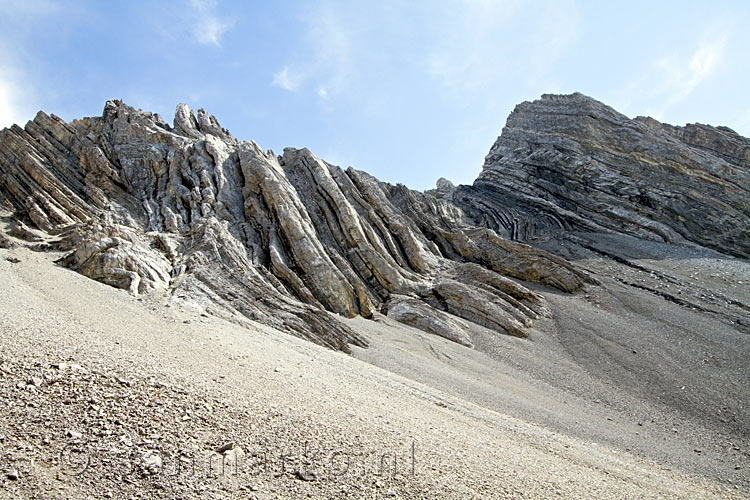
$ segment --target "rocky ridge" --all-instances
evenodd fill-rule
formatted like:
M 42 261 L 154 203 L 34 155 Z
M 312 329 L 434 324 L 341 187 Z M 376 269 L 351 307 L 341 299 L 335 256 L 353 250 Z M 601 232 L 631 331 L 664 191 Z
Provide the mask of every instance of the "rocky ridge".
M 472 325 L 526 338 L 535 319 L 551 314 L 543 296 L 546 286 L 571 294 L 597 282 L 601 269 L 574 265 L 571 261 L 598 255 L 648 276 L 661 276 L 629 263 L 636 244 L 600 239 L 619 236 L 710 249 L 741 258 L 750 256 L 750 141 L 727 128 L 702 125 L 670 126 L 642 116 L 633 120 L 580 93 L 565 96 L 545 95 L 540 100 L 518 104 L 485 161 L 484 169 L 472 186 L 457 186 L 441 178 L 434 190 L 420 192 L 384 183 L 366 173 L 329 164 L 306 149 L 286 149 L 278 156 L 250 141 L 238 141 L 210 114 L 178 104 L 172 126 L 158 115 L 135 109 L 117 100 L 108 101 L 101 116 L 67 122 L 41 112 L 23 128 L 16 126 L 0 131 L 0 205 L 9 208 L 9 234 L 0 233 L 0 248 L 23 244 L 37 250 L 62 252 L 59 263 L 94 279 L 136 294 L 154 294 L 239 323 L 256 321 L 347 353 L 350 345 L 367 346 L 366 339 L 329 315 L 372 317 L 380 313 L 420 329 L 472 347 Z M 635 284 L 692 309 L 704 309 L 744 329 L 749 309 L 743 300 L 714 297 L 698 287 L 692 295 L 674 295 L 674 280 L 658 280 L 653 284 Z
M 185 301 L 204 311 L 239 322 L 257 321 L 338 350 L 349 351 L 349 345 L 366 346 L 368 340 L 328 315 L 372 317 L 378 310 L 415 327 L 471 346 L 468 321 L 504 334 L 526 337 L 533 320 L 548 312 L 542 296 L 516 280 L 534 282 L 572 293 L 596 281 L 565 260 L 525 244 L 502 238 L 493 229 L 474 224 L 450 198 L 452 187 L 444 183 L 437 193 L 422 193 L 384 183 L 365 173 L 328 164 L 306 149 L 286 149 L 280 157 L 250 141 L 238 141 L 203 109 L 194 114 L 185 104 L 178 105 L 172 127 L 158 115 L 134 109 L 120 101 L 108 101 L 101 116 L 66 122 L 42 111 L 23 128 L 14 126 L 0 133 L 0 191 L 12 213 L 12 229 L 0 241 L 63 253 L 59 263 L 101 282 L 139 294 L 161 295 L 168 301 Z
M 287 149 L 280 157 L 234 138 L 209 114 L 179 106 L 173 123 L 110 100 L 102 116 L 69 122 L 41 113 L 28 125 L 0 131 L 0 266 L 4 272 L 0 386 L 8 419 L 0 419 L 0 490 L 12 496 L 91 497 L 176 496 L 275 498 L 277 494 L 323 498 L 389 494 L 406 497 L 747 498 L 749 462 L 750 262 L 746 257 L 747 140 L 725 128 L 694 125 L 675 127 L 644 118 L 629 120 L 589 97 L 554 95 L 518 106 L 474 186 L 456 186 L 442 178 L 434 190 L 419 192 L 383 183 L 363 172 L 332 166 L 306 150 Z M 245 469 L 239 483 L 183 474 L 174 464 L 242 455 L 249 460 L 263 449 L 282 452 L 310 436 L 328 450 L 394 448 L 416 439 L 425 475 L 363 482 L 360 477 L 331 477 L 324 468 Z M 725 213 L 708 203 L 685 225 L 676 210 L 708 192 Z M 658 210 L 622 196 L 634 188 L 663 204 Z M 282 334 L 280 330 L 353 355 L 344 357 Z M 639 151 L 617 143 L 630 132 L 640 139 Z M 55 265 L 53 261 L 122 290 L 114 290 Z M 517 433 L 521 420 L 548 430 Z M 557 440 L 565 434 L 580 439 L 578 443 Z M 674 474 L 680 470 L 706 487 Z
M 630 235 L 659 242 L 700 245 L 731 255 L 748 258 L 750 251 L 750 141 L 727 128 L 695 124 L 679 127 L 663 124 L 651 118 L 638 117 L 632 120 L 596 100 L 578 93 L 570 95 L 544 95 L 540 100 L 519 104 L 509 117 L 502 133 L 487 155 L 482 172 L 472 186 L 459 186 L 451 196 L 475 223 L 494 229 L 501 235 L 523 241 L 537 241 L 575 231 Z

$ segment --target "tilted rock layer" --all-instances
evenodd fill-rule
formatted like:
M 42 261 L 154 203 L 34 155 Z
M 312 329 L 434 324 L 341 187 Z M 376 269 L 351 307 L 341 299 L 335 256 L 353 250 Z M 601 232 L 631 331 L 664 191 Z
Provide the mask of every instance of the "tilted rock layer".
M 702 125 L 689 125 L 683 128 L 662 124 L 650 118 L 630 119 L 599 102 L 580 94 L 564 95 L 545 95 L 539 100 L 518 105 L 508 119 L 505 128 L 487 156 L 483 171 L 472 186 L 460 186 L 453 195 L 454 200 L 476 222 L 514 239 L 531 241 L 568 230 L 624 233 L 643 238 L 672 243 L 691 242 L 740 257 L 750 257 L 750 141 L 727 128 Z
M 471 225 L 460 209 L 439 194 L 426 194 L 383 183 L 362 172 L 330 165 L 307 150 L 286 149 L 280 157 L 254 143 L 237 141 L 202 109 L 195 115 L 186 105 L 178 105 L 172 127 L 155 114 L 133 109 L 119 101 L 108 101 L 102 116 L 67 122 L 41 112 L 23 128 L 16 126 L 0 131 L 0 192 L 14 211 L 10 235 L 37 249 L 65 251 L 59 262 L 87 276 L 134 293 L 163 293 L 173 300 L 186 300 L 229 318 L 246 318 L 276 327 L 332 348 L 348 351 L 350 345 L 367 346 L 367 341 L 329 315 L 371 317 L 377 310 L 422 329 L 470 346 L 470 322 L 504 333 L 524 337 L 533 320 L 547 311 L 541 296 L 509 277 L 536 282 L 572 292 L 594 281 L 583 272 L 553 255 L 499 237 L 493 230 Z
M 703 126 L 671 127 L 643 117 L 632 121 L 588 97 L 578 94 L 547 97 L 517 106 L 473 186 L 455 186 L 442 178 L 434 191 L 420 192 L 384 183 L 363 172 L 330 165 L 307 150 L 286 149 L 280 157 L 253 142 L 238 141 L 209 114 L 178 105 L 172 126 L 158 115 L 133 109 L 120 101 L 108 101 L 101 116 L 67 122 L 41 112 L 23 128 L 16 126 L 0 131 L 0 204 L 12 210 L 12 225 L 0 238 L 0 247 L 22 244 L 38 250 L 63 251 L 59 263 L 101 282 L 139 294 L 148 293 L 187 303 L 239 322 L 253 319 L 332 348 L 349 352 L 350 345 L 367 346 L 367 340 L 330 315 L 371 317 L 378 313 L 470 347 L 477 325 L 504 334 L 526 337 L 536 318 L 551 314 L 540 291 L 549 286 L 570 294 L 598 282 L 567 260 L 525 243 L 576 231 L 622 233 L 669 242 L 698 244 L 739 256 L 750 256 L 749 195 L 750 142 L 727 129 Z

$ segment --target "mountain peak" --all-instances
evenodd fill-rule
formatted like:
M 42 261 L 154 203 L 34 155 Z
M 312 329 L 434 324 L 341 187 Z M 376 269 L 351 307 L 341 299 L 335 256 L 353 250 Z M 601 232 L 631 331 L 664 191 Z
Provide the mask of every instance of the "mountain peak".
M 473 213 L 492 205 L 494 214 L 488 226 L 502 234 L 527 240 L 546 237 L 555 232 L 574 230 L 623 233 L 650 240 L 672 243 L 690 242 L 742 257 L 750 257 L 750 211 L 746 200 L 750 198 L 750 141 L 721 129 L 703 125 L 670 126 L 649 118 L 630 119 L 599 102 L 581 94 L 545 95 L 539 100 L 519 104 L 509 117 L 503 132 L 487 155 L 483 169 L 470 192 L 465 192 L 463 209 Z

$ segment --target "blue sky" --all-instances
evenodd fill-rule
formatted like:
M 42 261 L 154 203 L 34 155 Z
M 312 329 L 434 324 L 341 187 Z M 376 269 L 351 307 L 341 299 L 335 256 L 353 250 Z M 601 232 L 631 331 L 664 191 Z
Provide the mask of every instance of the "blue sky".
M 420 189 L 432 188 L 439 177 L 470 184 L 481 169 L 484 157 L 516 104 L 549 93 L 583 92 L 630 116 L 648 115 L 675 125 L 697 122 L 728 126 L 750 137 L 750 2 L 661 1 L 635 2 L 557 0 L 529 2 L 512 0 L 312 1 L 263 2 L 215 0 L 127 1 L 0 0 L 0 126 L 25 122 L 41 109 L 67 119 L 101 114 L 106 99 L 119 97 L 135 107 L 158 112 L 170 123 L 178 101 L 205 108 L 239 139 L 251 139 L 279 153 L 285 146 L 306 147 L 332 163 L 366 170 L 384 180 Z

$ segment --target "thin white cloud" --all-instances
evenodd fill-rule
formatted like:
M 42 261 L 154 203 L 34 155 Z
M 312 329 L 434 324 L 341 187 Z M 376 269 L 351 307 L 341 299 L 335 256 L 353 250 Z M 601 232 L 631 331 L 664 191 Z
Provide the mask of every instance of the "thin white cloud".
M 287 65 L 281 70 L 273 75 L 272 85 L 273 85 L 288 91 L 293 92 L 297 91 L 304 80 L 303 76 L 293 70 Z
M 553 65 L 579 36 L 581 31 L 578 10 L 574 2 L 550 1 L 533 6 L 533 12 L 517 0 L 492 1 L 486 0 L 463 0 L 452 19 L 443 26 L 443 30 L 427 57 L 426 70 L 430 77 L 444 86 L 448 91 L 458 95 L 496 87 L 502 79 L 510 79 L 537 87 L 540 80 L 549 80 Z M 533 17 L 533 23 L 528 21 Z
M 356 10 L 336 7 L 324 2 L 312 7 L 305 17 L 306 30 L 305 35 L 305 52 L 304 59 L 289 62 L 279 71 L 273 75 L 272 85 L 290 91 L 300 91 L 304 86 L 313 90 L 321 101 L 328 101 L 348 87 L 357 73 L 356 66 L 363 63 L 353 56 L 355 40 L 356 24 L 360 23 L 359 28 L 365 31 L 370 27 L 369 23 L 375 25 L 376 21 L 363 21 Z
M 667 80 L 672 94 L 664 106 L 665 109 L 688 98 L 697 87 L 714 73 L 722 59 L 727 39 L 726 34 L 715 39 L 703 41 L 698 47 L 686 63 L 674 58 L 662 62 L 662 68 L 672 77 Z
M 225 32 L 231 27 L 232 23 L 222 19 L 216 12 L 218 3 L 214 0 L 191 0 L 192 15 L 191 23 L 193 24 L 192 28 L 192 32 L 196 41 L 201 44 L 208 45 L 221 46 L 221 39 Z
M 359 28 L 365 33 L 368 29 L 367 25 L 357 25 L 357 18 L 353 18 L 345 12 L 335 10 L 329 7 L 324 7 L 310 16 L 307 21 L 308 27 L 306 38 L 313 50 L 313 59 L 310 70 L 317 75 L 317 79 L 326 89 L 326 95 L 334 94 L 346 86 L 356 71 L 355 67 L 357 63 L 354 56 L 355 35 L 351 32 Z
M 729 37 L 724 29 L 703 37 L 696 47 L 691 52 L 677 52 L 659 58 L 652 63 L 648 72 L 637 80 L 628 85 L 627 92 L 633 96 L 641 96 L 647 100 L 645 113 L 661 121 L 669 108 L 688 99 L 699 86 L 714 75 L 721 66 Z
M 212 17 L 208 17 L 203 19 L 199 24 L 195 33 L 197 41 L 202 44 L 220 46 L 220 38 L 230 25 L 222 22 L 216 18 Z

